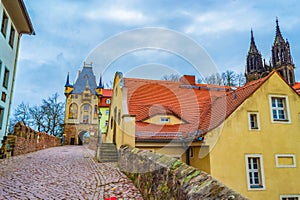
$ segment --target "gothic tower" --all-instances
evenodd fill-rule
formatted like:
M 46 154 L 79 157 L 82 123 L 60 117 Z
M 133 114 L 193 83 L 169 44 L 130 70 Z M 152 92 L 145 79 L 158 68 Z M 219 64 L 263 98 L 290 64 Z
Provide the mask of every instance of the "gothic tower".
M 273 46 L 272 47 L 272 65 L 273 69 L 277 70 L 281 75 L 290 85 L 294 85 L 295 81 L 294 72 L 294 66 L 290 51 L 290 46 L 288 41 L 283 39 L 278 23 L 278 19 L 276 19 L 276 34 Z
M 255 43 L 252 28 L 251 31 L 251 37 L 250 46 L 247 57 L 246 68 L 245 74 L 247 82 L 258 79 L 268 74 L 267 69 L 268 68 L 265 68 L 263 63 L 261 54 L 258 50 Z
M 79 71 L 77 79 L 74 85 L 70 84 L 69 79 L 69 73 L 67 79 L 65 86 L 66 105 L 65 109 L 64 132 L 65 144 L 71 144 L 71 145 L 84 143 L 86 138 L 91 137 L 89 138 L 96 137 L 98 133 L 98 99 L 99 95 L 96 90 L 97 86 L 94 73 L 93 74 L 92 64 L 84 63 L 83 70 Z

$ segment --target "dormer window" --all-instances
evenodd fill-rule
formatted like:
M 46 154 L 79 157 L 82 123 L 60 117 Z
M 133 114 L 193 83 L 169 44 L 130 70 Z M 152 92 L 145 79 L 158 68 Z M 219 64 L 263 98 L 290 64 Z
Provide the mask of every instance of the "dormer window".
M 170 118 L 168 117 L 161 117 L 160 119 L 160 123 L 170 123 Z

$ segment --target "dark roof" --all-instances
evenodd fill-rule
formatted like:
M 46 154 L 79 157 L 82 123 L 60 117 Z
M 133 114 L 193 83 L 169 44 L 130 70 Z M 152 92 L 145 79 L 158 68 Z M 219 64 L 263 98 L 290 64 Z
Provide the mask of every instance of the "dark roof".
M 95 91 L 96 87 L 97 89 L 96 79 L 92 69 L 92 67 L 88 67 L 84 66 L 77 79 L 74 85 L 73 84 L 74 90 L 70 93 L 75 94 L 79 94 L 83 93 L 83 92 L 85 88 L 87 83 L 88 83 L 89 88 L 92 94 L 96 94 Z

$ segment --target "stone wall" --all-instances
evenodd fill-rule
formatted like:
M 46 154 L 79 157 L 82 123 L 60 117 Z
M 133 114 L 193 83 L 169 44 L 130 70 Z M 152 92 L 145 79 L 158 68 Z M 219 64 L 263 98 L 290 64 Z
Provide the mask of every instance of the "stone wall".
M 119 165 L 120 170 L 126 174 L 134 183 L 141 192 L 145 199 L 167 199 L 182 200 L 187 199 L 191 200 L 206 199 L 212 200 L 216 199 L 233 199 L 237 200 L 247 199 L 210 176 L 210 175 L 197 169 L 187 165 L 181 161 L 164 155 L 134 148 L 123 146 L 120 148 Z
M 14 128 L 14 134 L 12 135 L 8 135 L 8 136 L 7 140 L 10 145 L 12 153 L 13 156 L 23 154 L 40 150 L 46 148 L 58 146 L 62 145 L 61 144 L 61 138 L 60 138 L 53 136 L 48 135 L 47 133 L 37 132 L 21 123 L 17 123 Z

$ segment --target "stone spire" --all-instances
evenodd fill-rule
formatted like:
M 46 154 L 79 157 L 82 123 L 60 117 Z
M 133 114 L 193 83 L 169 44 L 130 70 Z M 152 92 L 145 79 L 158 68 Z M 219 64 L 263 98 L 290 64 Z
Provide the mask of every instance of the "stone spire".
M 276 45 L 280 44 L 285 43 L 285 42 L 282 36 L 279 25 L 278 21 L 278 17 L 276 17 L 276 33 L 274 43 L 274 45 L 278 44 Z
M 253 30 L 251 28 L 251 38 L 249 52 L 247 53 L 259 53 L 259 52 L 257 48 L 255 43 L 253 34 Z
M 278 18 L 276 18 L 276 33 L 274 43 L 272 47 L 272 68 L 278 71 L 283 78 L 291 85 L 293 85 L 295 81 L 294 72 L 294 66 L 290 51 L 290 46 L 288 41 L 283 39 L 281 32 L 279 27 Z
M 247 81 L 248 82 L 256 79 L 261 78 L 261 74 L 264 70 L 263 62 L 262 61 L 262 57 L 256 46 L 253 34 L 253 30 L 251 28 L 251 35 L 250 46 L 247 57 L 246 64 L 246 68 L 245 73 Z

